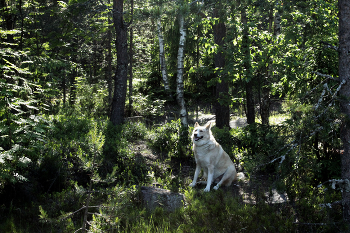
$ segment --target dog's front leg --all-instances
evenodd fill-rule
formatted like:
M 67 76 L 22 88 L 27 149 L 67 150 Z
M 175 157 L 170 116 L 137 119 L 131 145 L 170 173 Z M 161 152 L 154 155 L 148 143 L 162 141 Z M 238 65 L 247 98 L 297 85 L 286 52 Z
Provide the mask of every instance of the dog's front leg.
M 197 164 L 194 176 L 193 181 L 189 186 L 192 187 L 194 187 L 196 184 L 199 174 L 201 170 L 201 167 L 198 165 Z
M 204 190 L 204 192 L 208 192 L 210 191 L 210 187 L 213 181 L 214 171 L 214 167 L 213 165 L 209 165 L 208 168 L 207 186 L 206 187 Z

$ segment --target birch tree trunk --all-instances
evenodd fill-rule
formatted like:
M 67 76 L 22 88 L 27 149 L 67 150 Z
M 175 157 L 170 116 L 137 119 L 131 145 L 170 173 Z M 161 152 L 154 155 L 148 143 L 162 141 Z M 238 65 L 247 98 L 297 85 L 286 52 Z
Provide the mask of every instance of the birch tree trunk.
M 229 127 L 230 116 L 229 113 L 229 103 L 226 103 L 226 98 L 228 95 L 229 87 L 224 74 L 222 74 L 218 71 L 216 74 L 217 77 L 220 77 L 221 81 L 216 84 L 216 100 L 215 107 L 216 121 L 216 125 L 218 128 Z M 226 27 L 224 22 L 220 19 L 217 23 L 213 25 L 214 38 L 214 42 L 218 45 L 218 52 L 214 56 L 214 60 L 215 68 L 222 69 L 225 67 L 225 58 L 223 46 L 224 46 L 224 39 L 226 36 Z M 220 18 L 219 12 L 217 8 L 214 8 L 213 14 L 214 18 Z
M 117 61 L 117 67 L 115 77 L 115 81 L 113 98 L 111 116 L 110 121 L 115 125 L 121 125 L 124 121 L 124 113 L 126 96 L 127 88 L 127 76 L 128 58 L 127 35 L 127 26 L 123 18 L 123 0 L 113 0 L 113 11 L 114 25 L 116 33 L 116 39 Z
M 161 28 L 161 21 L 159 17 L 157 20 L 157 28 L 159 43 L 159 50 L 160 48 L 159 56 L 161 72 L 164 86 L 165 92 L 169 95 L 170 99 L 172 99 L 172 95 L 171 94 L 170 89 L 167 72 L 166 66 L 165 55 L 164 44 L 164 40 Z
M 184 52 L 186 37 L 186 30 L 184 26 L 184 15 L 180 12 L 179 16 L 180 34 L 179 46 L 178 50 L 177 63 L 177 80 L 176 78 L 177 85 L 176 92 L 177 96 L 176 97 L 180 110 L 180 119 L 183 126 L 186 127 L 188 126 L 187 112 L 186 105 L 184 97 L 184 84 L 183 80 L 184 62 Z
M 338 4 L 339 10 L 339 76 L 340 82 L 343 82 L 342 88 L 340 90 L 340 95 L 344 98 L 341 98 L 341 109 L 345 119 L 343 120 L 341 130 L 341 138 L 343 142 L 344 151 L 341 155 L 341 175 L 343 180 L 349 185 L 348 183 L 350 179 L 350 114 L 350 70 L 350 1 L 346 0 L 339 0 Z M 345 188 L 342 193 L 343 214 L 343 218 L 347 223 L 350 228 L 350 196 L 349 187 Z

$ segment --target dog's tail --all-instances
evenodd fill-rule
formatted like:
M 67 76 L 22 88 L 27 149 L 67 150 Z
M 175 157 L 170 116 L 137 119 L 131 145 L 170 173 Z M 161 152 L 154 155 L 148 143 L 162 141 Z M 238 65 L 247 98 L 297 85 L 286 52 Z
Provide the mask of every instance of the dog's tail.
M 243 172 L 241 172 L 237 173 L 236 181 L 237 180 L 243 180 L 241 181 L 245 180 L 245 176 Z

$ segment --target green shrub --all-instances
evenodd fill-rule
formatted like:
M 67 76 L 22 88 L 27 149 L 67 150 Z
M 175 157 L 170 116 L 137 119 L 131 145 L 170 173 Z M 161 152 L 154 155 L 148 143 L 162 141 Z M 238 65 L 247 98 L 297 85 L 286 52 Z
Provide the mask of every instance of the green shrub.
M 236 157 L 237 156 L 233 153 L 237 151 L 235 149 L 237 146 L 237 140 L 232 134 L 228 128 L 220 129 L 217 127 L 213 127 L 212 130 L 213 135 L 217 142 L 221 145 L 224 150 L 230 157 L 235 159 Z
M 82 116 L 70 115 L 56 115 L 58 116 L 54 116 L 50 117 L 50 120 L 52 120 L 52 129 L 49 136 L 57 140 L 66 140 L 81 139 L 85 138 L 90 129 L 91 125 L 91 124 L 94 120 Z
M 232 141 L 236 143 L 234 143 L 233 148 L 243 155 L 241 162 L 244 163 L 244 167 L 250 172 L 256 171 L 256 169 L 265 170 L 269 172 L 273 172 L 275 168 L 275 163 L 268 164 L 273 160 L 279 156 L 283 153 L 285 153 L 286 149 L 281 150 L 288 141 L 283 133 L 283 127 L 279 126 L 268 126 L 256 123 L 255 123 L 242 128 L 231 129 L 231 133 L 233 138 Z
M 158 98 L 155 98 L 155 99 L 150 96 L 146 95 L 141 95 L 139 92 L 132 97 L 133 99 L 133 110 L 134 110 L 136 114 L 152 119 L 155 117 L 163 116 L 165 112 L 164 110 L 164 106 L 166 101 Z
M 189 136 L 190 128 L 186 128 L 182 127 L 180 119 L 176 121 L 172 121 L 154 129 L 152 131 L 147 138 L 149 142 L 149 146 L 153 149 L 159 152 L 169 155 L 177 157 L 182 157 L 186 155 L 191 152 L 190 147 L 191 143 Z
M 140 134 L 142 136 L 145 132 L 145 127 L 141 124 L 136 127 L 132 130 L 132 124 L 128 123 L 124 125 L 119 125 L 115 126 L 110 122 L 108 122 L 104 130 L 105 142 L 103 147 L 103 151 L 101 159 L 101 165 L 99 168 L 99 174 L 104 178 L 112 174 L 117 182 L 120 183 L 137 184 L 144 181 L 147 177 L 148 169 L 145 163 L 136 160 L 136 156 L 131 149 L 128 139 L 134 140 L 138 139 Z
M 272 206 L 262 203 L 258 205 L 244 204 L 238 199 L 221 190 L 209 193 L 201 193 L 194 190 L 186 191 L 187 207 L 179 209 L 172 213 L 165 212 L 162 208 L 158 208 L 151 212 L 145 212 L 138 206 L 135 198 L 137 193 L 124 190 L 124 193 L 118 188 L 117 194 L 110 197 L 109 201 L 102 210 L 100 214 L 94 217 L 92 223 L 96 231 L 108 229 L 112 227 L 116 229 L 120 232 L 240 232 L 244 231 L 249 232 L 294 232 L 298 226 L 293 224 L 294 221 L 293 214 L 288 206 L 281 208 L 277 206 Z
M 123 138 L 130 142 L 135 142 L 133 141 L 141 140 L 145 139 L 145 137 L 147 133 L 147 129 L 144 123 L 138 122 L 126 122 L 122 127 L 122 133 L 121 133 Z
M 169 123 L 167 123 L 159 127 L 153 129 L 148 136 L 149 144 L 151 148 L 164 153 L 168 153 L 173 152 L 177 145 L 178 142 L 179 126 L 180 128 L 179 121 L 172 121 Z

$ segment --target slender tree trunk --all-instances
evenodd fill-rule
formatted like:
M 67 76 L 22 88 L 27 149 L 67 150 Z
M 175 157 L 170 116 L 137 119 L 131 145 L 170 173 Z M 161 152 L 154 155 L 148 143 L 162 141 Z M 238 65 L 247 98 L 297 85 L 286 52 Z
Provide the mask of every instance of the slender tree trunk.
M 341 131 L 341 138 L 343 142 L 344 151 L 341 155 L 341 175 L 343 180 L 347 182 L 347 187 L 343 190 L 342 195 L 343 213 L 343 217 L 350 227 L 350 189 L 349 185 L 350 175 L 350 99 L 350 54 L 350 1 L 346 0 L 339 0 L 338 4 L 339 10 L 339 79 L 343 84 L 340 90 L 340 95 L 344 97 L 341 102 L 341 109 L 345 119 L 342 124 Z
M 127 26 L 124 21 L 123 16 L 123 0 L 113 0 L 113 11 L 114 25 L 116 33 L 116 39 L 117 61 L 117 67 L 115 77 L 114 92 L 113 96 L 111 116 L 110 121 L 115 125 L 121 125 L 124 121 L 124 113 L 126 96 L 127 88 L 127 75 L 128 57 L 127 34 Z
M 69 102 L 70 106 L 74 106 L 76 97 L 76 82 L 77 72 L 78 74 L 77 69 L 77 67 L 75 67 L 71 75 L 70 80 L 71 78 L 70 83 L 70 89 Z M 77 60 L 73 59 L 73 62 L 76 63 L 76 61 Z
M 265 73 L 265 74 L 261 76 L 262 80 L 261 84 L 261 93 L 260 110 L 260 114 L 263 126 L 264 125 L 269 125 L 270 105 L 270 86 L 272 75 L 272 60 L 273 59 L 269 58 Z M 273 20 L 273 6 L 270 10 L 269 15 L 269 21 L 268 32 L 272 34 Z
M 63 105 L 65 108 L 66 104 L 66 77 L 64 73 L 63 75 L 62 85 L 63 95 Z
M 220 21 L 213 25 L 214 41 L 219 47 L 218 52 L 214 56 L 214 60 L 215 68 L 217 68 L 216 76 L 221 79 L 216 85 L 216 104 L 215 102 L 216 125 L 218 128 L 229 127 L 230 116 L 229 113 L 229 102 L 227 102 L 227 98 L 229 90 L 228 84 L 226 80 L 225 74 L 220 74 L 222 69 L 225 67 L 225 60 L 224 47 L 223 49 L 224 43 L 224 39 L 226 35 L 226 26 L 222 20 L 218 20 Z M 220 18 L 219 12 L 217 8 L 214 8 L 213 14 L 214 18 Z
M 262 124 L 267 125 L 269 125 L 270 105 L 271 101 L 270 103 L 271 95 L 270 97 L 271 89 L 271 84 L 273 77 L 273 59 L 271 58 L 270 57 L 266 72 L 266 76 L 261 78 L 263 78 L 262 85 L 262 98 L 261 102 L 260 111 L 262 122 Z M 281 29 L 280 22 L 280 16 L 278 12 L 277 11 L 275 15 L 273 15 L 273 10 L 272 8 L 269 17 L 270 20 L 269 25 L 269 33 L 273 33 L 274 37 L 279 35 Z
M 132 108 L 133 104 L 132 96 L 133 90 L 133 29 L 131 26 L 130 30 L 130 34 L 129 39 L 130 42 L 129 49 L 129 86 L 128 98 L 129 102 L 128 113 L 130 117 L 132 115 L 133 107 Z
M 246 79 L 245 85 L 246 93 L 246 97 L 247 113 L 246 111 L 247 119 L 247 124 L 251 124 L 255 122 L 255 113 L 253 91 L 253 83 L 251 71 L 250 56 L 249 44 L 248 29 L 246 12 L 244 7 L 242 7 L 241 14 L 241 19 L 243 26 L 242 51 L 243 49 L 244 57 L 244 64 L 243 64 L 246 71 L 245 73 Z
M 23 44 L 24 28 L 24 15 L 22 9 L 22 2 L 23 4 L 22 0 L 19 0 L 18 3 L 17 7 L 18 9 L 20 21 L 21 27 L 21 31 L 19 43 L 19 49 L 22 50 L 23 50 Z
M 171 100 L 172 98 L 172 94 L 171 96 L 170 88 L 169 84 L 167 71 L 166 66 L 165 55 L 164 44 L 164 40 L 161 28 L 161 21 L 159 17 L 157 20 L 157 28 L 159 43 L 159 50 L 160 48 L 159 55 L 160 65 L 163 82 L 165 91 L 169 96 Z
M 110 25 L 107 32 L 108 43 L 107 41 L 107 58 L 106 56 L 107 63 L 106 78 L 107 82 L 108 94 L 108 112 L 111 112 L 111 109 L 113 97 L 113 87 L 112 68 L 112 29 Z M 112 23 L 110 18 L 108 18 L 108 21 L 109 25 L 113 24 Z M 107 2 L 110 3 L 110 1 Z
M 179 15 L 180 32 L 180 36 L 178 52 L 177 61 L 178 61 L 177 66 L 177 87 L 176 91 L 177 95 L 176 97 L 180 110 L 180 116 L 181 122 L 184 127 L 188 126 L 187 112 L 186 105 L 184 97 L 184 84 L 183 80 L 184 60 L 184 52 L 186 37 L 186 30 L 184 26 L 184 16 L 181 12 Z
M 129 76 L 129 94 L 128 98 L 129 102 L 128 112 L 129 116 L 132 116 L 133 108 L 133 101 L 132 97 L 133 93 L 133 29 L 131 26 L 129 32 L 130 32 L 129 39 L 129 44 L 130 42 L 129 49 L 129 70 L 128 68 Z M 134 3 L 134 0 L 131 0 L 131 14 L 133 18 Z

